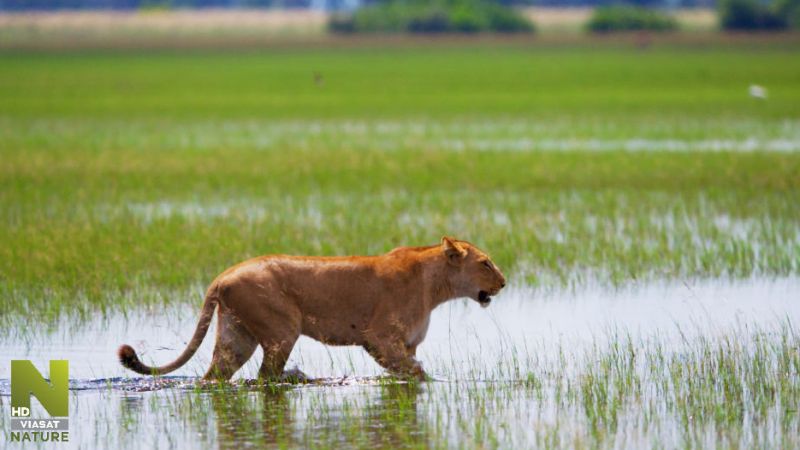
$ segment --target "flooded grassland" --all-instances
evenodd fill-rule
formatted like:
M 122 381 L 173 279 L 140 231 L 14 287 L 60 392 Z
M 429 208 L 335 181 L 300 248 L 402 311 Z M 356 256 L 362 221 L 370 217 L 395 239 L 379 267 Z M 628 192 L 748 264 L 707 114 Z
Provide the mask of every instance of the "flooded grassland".
M 0 429 L 9 430 L 10 359 L 29 359 L 42 369 L 51 358 L 70 360 L 70 447 L 77 448 L 782 448 L 800 448 L 800 280 L 800 89 L 794 48 L 772 49 L 618 49 L 414 49 L 215 53 L 141 55 L 105 53 L 0 55 L 0 355 Z M 487 310 L 462 299 L 437 308 L 418 357 L 436 381 L 414 384 L 389 379 L 362 349 L 326 347 L 303 337 L 288 362 L 315 378 L 310 384 L 262 384 L 255 380 L 261 356 L 257 353 L 229 385 L 198 382 L 210 361 L 211 335 L 188 364 L 167 378 L 135 377 L 117 364 L 115 350 L 120 343 L 133 344 L 147 363 L 172 361 L 192 334 L 205 287 L 222 269 L 254 255 L 277 253 L 329 255 L 382 253 L 396 246 L 434 244 L 444 233 L 469 240 L 490 253 L 510 283 Z M 747 97 L 749 83 L 766 85 L 768 100 Z M 323 72 L 324 83 L 315 83 L 314 70 Z
M 3 324 L 0 353 L 44 366 L 55 357 L 71 361 L 71 446 L 83 448 L 240 448 L 244 446 L 335 448 L 343 447 L 467 448 L 798 447 L 800 384 L 798 275 L 800 244 L 797 153 L 792 149 L 601 150 L 485 149 L 421 151 L 408 146 L 381 150 L 382 134 L 409 124 L 325 124 L 319 133 L 333 133 L 336 139 L 286 124 L 273 132 L 306 137 L 291 154 L 231 141 L 227 152 L 238 156 L 235 164 L 219 158 L 220 140 L 244 138 L 178 125 L 158 132 L 187 140 L 166 144 L 145 132 L 155 149 L 116 133 L 98 141 L 94 150 L 47 150 L 11 160 L 18 170 L 6 173 Z M 288 362 L 316 378 L 310 385 L 261 385 L 255 380 L 261 355 L 256 354 L 229 386 L 198 383 L 210 360 L 211 336 L 188 366 L 161 380 L 134 376 L 117 364 L 115 350 L 120 343 L 132 343 L 149 363 L 172 361 L 191 335 L 206 284 L 227 265 L 256 254 L 288 252 L 310 254 L 379 253 L 396 245 L 436 242 L 444 231 L 472 240 L 489 251 L 512 282 L 487 310 L 462 299 L 436 309 L 419 358 L 437 380 L 414 385 L 389 379 L 360 348 L 330 348 L 303 337 Z M 794 125 L 761 127 L 762 139 L 796 142 Z M 438 146 L 466 130 L 450 123 L 418 126 L 441 134 Z M 524 139 L 537 140 L 541 129 L 506 123 Z M 0 366 L 0 402 L 8 402 L 8 365 Z M 6 130 L 9 139 L 32 140 L 21 132 Z M 350 149 L 343 139 L 358 148 L 376 140 L 376 150 Z M 253 124 L 239 123 L 234 129 L 253 129 Z
M 470 301 L 453 301 L 437 309 L 419 357 L 436 381 L 411 383 L 389 379 L 361 348 L 331 348 L 303 337 L 292 353 L 288 367 L 299 367 L 315 379 L 309 384 L 263 384 L 256 379 L 261 355 L 255 355 L 230 384 L 202 384 L 198 379 L 209 363 L 214 340 L 209 336 L 193 360 L 173 375 L 157 378 L 133 376 L 119 365 L 113 355 L 119 342 L 133 342 L 146 359 L 161 363 L 173 359 L 184 346 L 196 322 L 197 308 L 186 306 L 151 307 L 113 316 L 99 315 L 80 328 L 64 321 L 55 332 L 6 338 L 0 345 L 3 355 L 32 360 L 44 368 L 54 354 L 71 361 L 71 445 L 77 448 L 239 448 L 243 446 L 335 448 L 444 448 L 457 447 L 528 448 L 732 447 L 791 448 L 799 446 L 797 405 L 800 400 L 800 335 L 795 327 L 800 315 L 797 277 L 735 281 L 662 282 L 611 290 L 599 288 L 543 294 L 522 286 L 510 286 L 487 310 Z M 8 395 L 8 368 L 0 372 L 0 389 Z

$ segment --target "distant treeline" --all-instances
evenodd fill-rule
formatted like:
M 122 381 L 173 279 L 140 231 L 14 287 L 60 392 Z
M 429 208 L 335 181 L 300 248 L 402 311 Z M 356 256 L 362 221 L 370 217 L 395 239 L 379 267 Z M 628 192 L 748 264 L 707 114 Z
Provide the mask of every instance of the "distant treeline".
M 11 11 L 44 10 L 77 9 L 87 10 L 98 9 L 123 10 L 152 9 L 232 8 L 294 8 L 303 9 L 310 8 L 337 11 L 348 10 L 361 6 L 381 2 L 374 0 L 0 0 L 0 10 Z M 556 7 L 601 6 L 620 3 L 616 0 L 500 0 L 494 2 L 505 5 L 530 5 Z M 629 0 L 624 3 L 644 6 L 667 7 L 714 7 L 715 0 Z

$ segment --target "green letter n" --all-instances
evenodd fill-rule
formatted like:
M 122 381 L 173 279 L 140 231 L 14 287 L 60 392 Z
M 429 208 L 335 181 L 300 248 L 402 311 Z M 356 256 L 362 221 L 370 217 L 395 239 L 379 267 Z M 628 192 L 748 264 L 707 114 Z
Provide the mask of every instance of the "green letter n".
M 23 407 L 30 408 L 30 394 L 34 395 L 49 414 L 56 417 L 68 417 L 68 395 L 69 385 L 67 360 L 50 360 L 50 382 L 47 381 L 29 360 L 11 360 L 11 407 Z

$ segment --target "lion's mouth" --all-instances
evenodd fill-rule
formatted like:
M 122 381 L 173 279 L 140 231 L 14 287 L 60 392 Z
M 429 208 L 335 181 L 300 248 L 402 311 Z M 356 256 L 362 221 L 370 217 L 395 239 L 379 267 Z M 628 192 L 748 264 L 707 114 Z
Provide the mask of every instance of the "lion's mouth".
M 478 301 L 480 305 L 484 307 L 488 306 L 491 302 L 491 298 L 488 292 L 486 291 L 480 290 L 478 296 Z

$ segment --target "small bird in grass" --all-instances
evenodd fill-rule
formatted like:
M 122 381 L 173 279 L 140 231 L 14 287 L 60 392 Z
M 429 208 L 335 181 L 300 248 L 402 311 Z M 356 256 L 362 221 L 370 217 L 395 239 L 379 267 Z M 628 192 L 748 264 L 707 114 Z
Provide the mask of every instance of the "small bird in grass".
M 314 70 L 313 75 L 314 79 L 314 83 L 318 86 L 320 86 L 324 84 L 324 79 L 323 75 L 319 72 Z
M 767 89 L 762 86 L 753 84 L 749 86 L 749 95 L 754 98 L 761 99 L 767 99 Z

